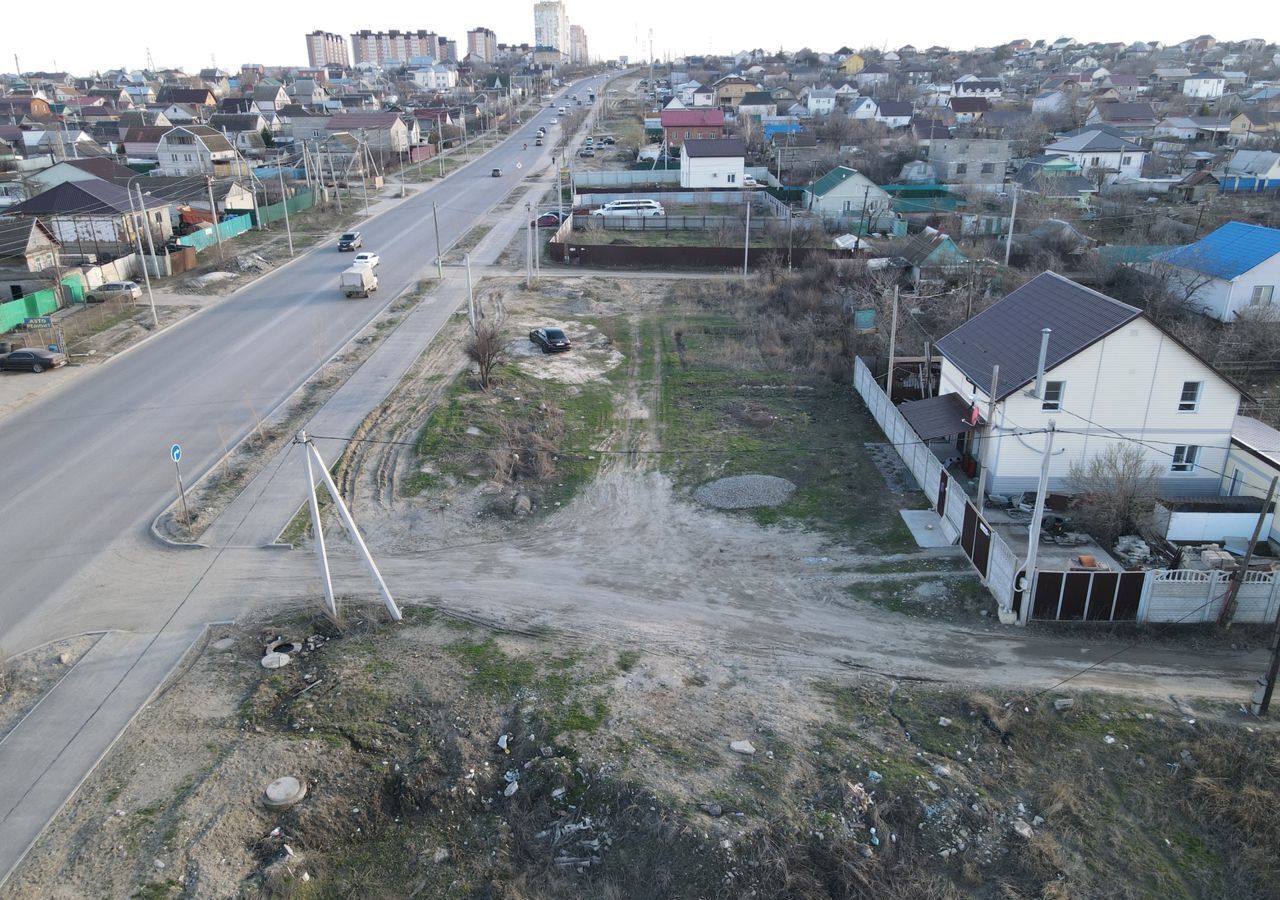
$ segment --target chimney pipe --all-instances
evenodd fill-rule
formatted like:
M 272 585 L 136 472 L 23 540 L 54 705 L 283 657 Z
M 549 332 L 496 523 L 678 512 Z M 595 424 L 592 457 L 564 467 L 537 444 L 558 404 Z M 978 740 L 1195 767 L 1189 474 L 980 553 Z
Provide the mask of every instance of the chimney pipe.
M 1049 341 L 1052 329 L 1046 327 L 1041 330 L 1042 337 L 1037 368 L 1037 372 L 1034 392 L 1034 396 L 1039 399 L 1043 399 L 1043 390 L 1046 360 Z

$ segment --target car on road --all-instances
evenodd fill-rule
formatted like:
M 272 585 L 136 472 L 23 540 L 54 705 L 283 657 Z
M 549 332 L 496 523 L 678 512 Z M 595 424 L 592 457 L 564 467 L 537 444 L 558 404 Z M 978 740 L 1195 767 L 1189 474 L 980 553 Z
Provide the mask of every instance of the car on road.
M 558 124 L 558 119 L 553 117 L 550 121 L 550 123 L 549 124 L 553 126 Z
M 491 171 L 491 177 L 497 178 L 502 177 L 503 173 L 502 169 L 498 167 L 494 167 Z
M 602 137 L 600 141 L 601 145 L 606 145 L 611 146 L 616 144 L 616 139 L 610 136 Z
M 535 146 L 544 146 L 544 140 L 542 136 L 535 137 Z
M 140 299 L 142 295 L 142 290 L 136 282 L 130 281 L 114 281 L 103 283 L 89 292 L 86 298 L 87 302 L 104 302 L 117 299 L 130 300 Z
M 380 263 L 380 258 L 379 254 L 369 251 L 358 253 L 352 260 L 352 265 L 362 266 L 366 266 L 370 268 L 376 268 Z
M 65 354 L 40 348 L 23 348 L 0 355 L 0 371 L 28 371 L 36 373 L 66 365 L 68 360 Z
M 540 227 L 556 227 L 560 225 L 562 221 L 560 213 L 555 210 L 541 212 L 534 220 L 531 220 L 531 224 Z
M 361 231 L 353 231 L 342 234 L 339 239 L 337 248 L 339 252 L 353 251 L 363 246 Z
M 572 345 L 562 329 L 551 327 L 546 327 L 533 330 L 529 335 L 530 341 L 541 348 L 543 354 L 568 351 Z
M 577 156 L 585 158 L 590 158 L 595 156 L 594 149 L 590 147 L 584 147 L 579 150 Z
M 586 146 L 593 146 L 595 142 L 593 136 L 586 137 L 584 142 Z

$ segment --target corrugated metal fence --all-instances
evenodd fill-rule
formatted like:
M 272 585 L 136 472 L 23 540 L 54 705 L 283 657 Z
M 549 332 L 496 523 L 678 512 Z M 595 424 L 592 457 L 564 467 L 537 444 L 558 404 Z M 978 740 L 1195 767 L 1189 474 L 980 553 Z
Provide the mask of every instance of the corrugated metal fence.
M 218 224 L 217 229 L 223 240 L 237 236 L 253 228 L 253 218 L 251 214 L 245 214 L 226 219 Z M 207 225 L 199 231 L 180 237 L 177 242 L 180 246 L 187 246 L 199 251 L 217 243 L 217 238 L 212 225 Z

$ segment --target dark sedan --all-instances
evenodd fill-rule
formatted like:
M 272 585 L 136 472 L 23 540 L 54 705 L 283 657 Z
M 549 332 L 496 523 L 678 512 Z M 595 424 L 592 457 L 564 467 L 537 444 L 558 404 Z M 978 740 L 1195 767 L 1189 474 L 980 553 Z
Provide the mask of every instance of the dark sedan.
M 65 354 L 38 348 L 23 348 L 0 356 L 0 371 L 28 371 L 36 373 L 66 365 L 68 360 Z
M 540 347 L 543 353 L 563 352 L 569 350 L 571 346 L 570 340 L 560 328 L 539 328 L 530 332 L 529 337 L 530 341 Z
M 561 223 L 561 217 L 559 212 L 554 210 L 540 213 L 536 219 L 531 220 L 531 224 L 540 227 L 558 227 Z

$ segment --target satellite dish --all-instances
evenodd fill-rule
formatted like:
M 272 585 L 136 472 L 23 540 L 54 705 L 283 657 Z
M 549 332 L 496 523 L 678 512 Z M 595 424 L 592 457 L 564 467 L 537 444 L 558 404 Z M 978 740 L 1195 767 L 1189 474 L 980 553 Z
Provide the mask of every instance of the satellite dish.
M 516 163 L 516 167 L 517 169 L 521 169 L 523 168 L 522 163 L 518 162 Z

